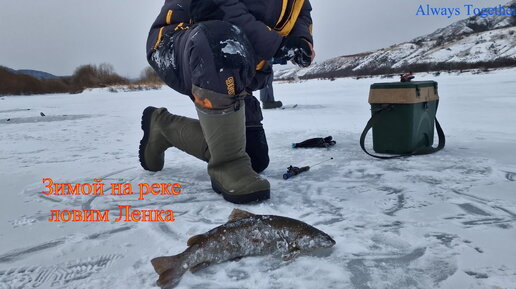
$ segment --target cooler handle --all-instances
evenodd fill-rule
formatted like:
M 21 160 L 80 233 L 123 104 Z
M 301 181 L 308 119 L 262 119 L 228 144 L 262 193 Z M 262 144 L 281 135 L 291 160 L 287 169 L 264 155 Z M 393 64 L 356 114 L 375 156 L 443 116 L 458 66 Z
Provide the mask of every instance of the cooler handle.
M 391 156 L 386 156 L 376 155 L 369 153 L 365 147 L 365 139 L 369 131 L 380 118 L 381 112 L 387 110 L 391 110 L 395 107 L 392 105 L 386 105 L 379 109 L 374 111 L 372 116 L 368 122 L 361 135 L 360 140 L 360 144 L 363 151 L 367 154 L 373 157 L 381 159 L 390 159 L 406 157 L 414 155 L 421 155 L 434 153 L 444 148 L 445 144 L 445 136 L 440 124 L 436 117 L 435 120 L 436 128 L 438 136 L 439 141 L 437 147 L 428 147 L 417 150 L 410 153 Z

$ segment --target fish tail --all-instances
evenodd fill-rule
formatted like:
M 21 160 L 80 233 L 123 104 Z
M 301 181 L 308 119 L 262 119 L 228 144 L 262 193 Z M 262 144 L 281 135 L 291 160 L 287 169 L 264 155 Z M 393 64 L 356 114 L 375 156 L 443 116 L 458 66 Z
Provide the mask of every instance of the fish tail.
M 176 256 L 168 256 L 158 257 L 151 260 L 151 264 L 152 264 L 156 273 L 161 274 L 175 267 L 179 267 L 182 259 L 179 255 L 174 255 Z
M 159 274 L 159 278 L 157 281 L 157 285 L 162 288 L 167 288 L 167 289 L 175 287 L 179 282 L 182 276 L 188 269 L 183 266 L 184 257 L 183 253 L 178 255 L 172 256 L 158 257 L 151 260 L 151 264 L 152 264 L 155 270 Z

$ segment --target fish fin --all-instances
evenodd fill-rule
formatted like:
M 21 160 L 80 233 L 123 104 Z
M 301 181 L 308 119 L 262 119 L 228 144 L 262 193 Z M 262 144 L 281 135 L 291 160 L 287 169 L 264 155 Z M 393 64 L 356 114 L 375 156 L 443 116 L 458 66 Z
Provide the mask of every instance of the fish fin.
M 184 254 L 183 253 L 173 256 L 158 257 L 151 260 L 151 264 L 152 264 L 155 270 L 159 274 L 159 278 L 156 283 L 159 287 L 168 289 L 175 287 L 179 283 L 180 279 L 184 273 L 188 270 L 188 267 L 183 265 Z
M 286 253 L 281 256 L 283 261 L 289 261 L 295 258 L 300 254 L 301 250 L 298 248 L 293 248 L 288 252 Z
M 228 222 L 233 222 L 241 219 L 255 216 L 255 214 L 253 214 L 247 211 L 235 208 L 231 213 L 228 219 Z
M 205 234 L 198 234 L 200 235 L 195 235 L 188 239 L 187 244 L 189 247 L 193 245 L 198 244 L 203 241 L 207 238 Z
M 166 271 L 177 268 L 182 266 L 183 257 L 182 254 L 181 254 L 173 256 L 169 256 L 157 257 L 151 260 L 151 264 L 152 264 L 156 273 L 161 274 Z
M 208 267 L 211 263 L 209 262 L 205 262 L 198 264 L 194 266 L 189 270 L 193 273 L 194 273 L 204 268 Z
M 182 276 L 186 271 L 181 269 L 182 268 L 177 268 L 177 270 L 175 269 L 170 269 L 166 271 L 159 275 L 159 278 L 156 283 L 160 288 L 165 289 L 171 289 L 175 287 L 179 283 Z

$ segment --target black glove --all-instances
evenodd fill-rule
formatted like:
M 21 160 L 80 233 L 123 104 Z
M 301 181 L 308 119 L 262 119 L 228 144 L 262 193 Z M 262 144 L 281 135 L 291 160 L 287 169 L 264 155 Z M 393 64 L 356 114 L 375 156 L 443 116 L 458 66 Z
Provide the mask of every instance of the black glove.
M 336 144 L 336 143 L 333 139 L 332 141 L 332 136 L 329 136 L 325 138 L 312 138 L 299 143 L 296 143 L 292 144 L 293 149 L 294 148 L 320 148 L 325 147 L 327 148 Z
M 290 60 L 296 64 L 302 67 L 306 67 L 311 64 L 311 60 L 312 50 L 310 46 L 309 42 L 302 38 L 293 36 L 289 36 L 284 38 L 278 50 L 274 56 L 274 59 L 281 60 L 281 59 Z

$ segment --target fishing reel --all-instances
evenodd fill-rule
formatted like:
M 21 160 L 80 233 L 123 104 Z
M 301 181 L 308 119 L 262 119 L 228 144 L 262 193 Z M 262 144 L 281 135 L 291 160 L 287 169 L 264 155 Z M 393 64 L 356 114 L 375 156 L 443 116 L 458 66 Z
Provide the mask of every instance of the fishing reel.
M 283 174 L 283 179 L 287 180 L 288 179 L 301 173 L 304 172 L 308 171 L 310 168 L 310 166 L 301 167 L 295 167 L 291 165 L 287 169 L 287 173 Z

